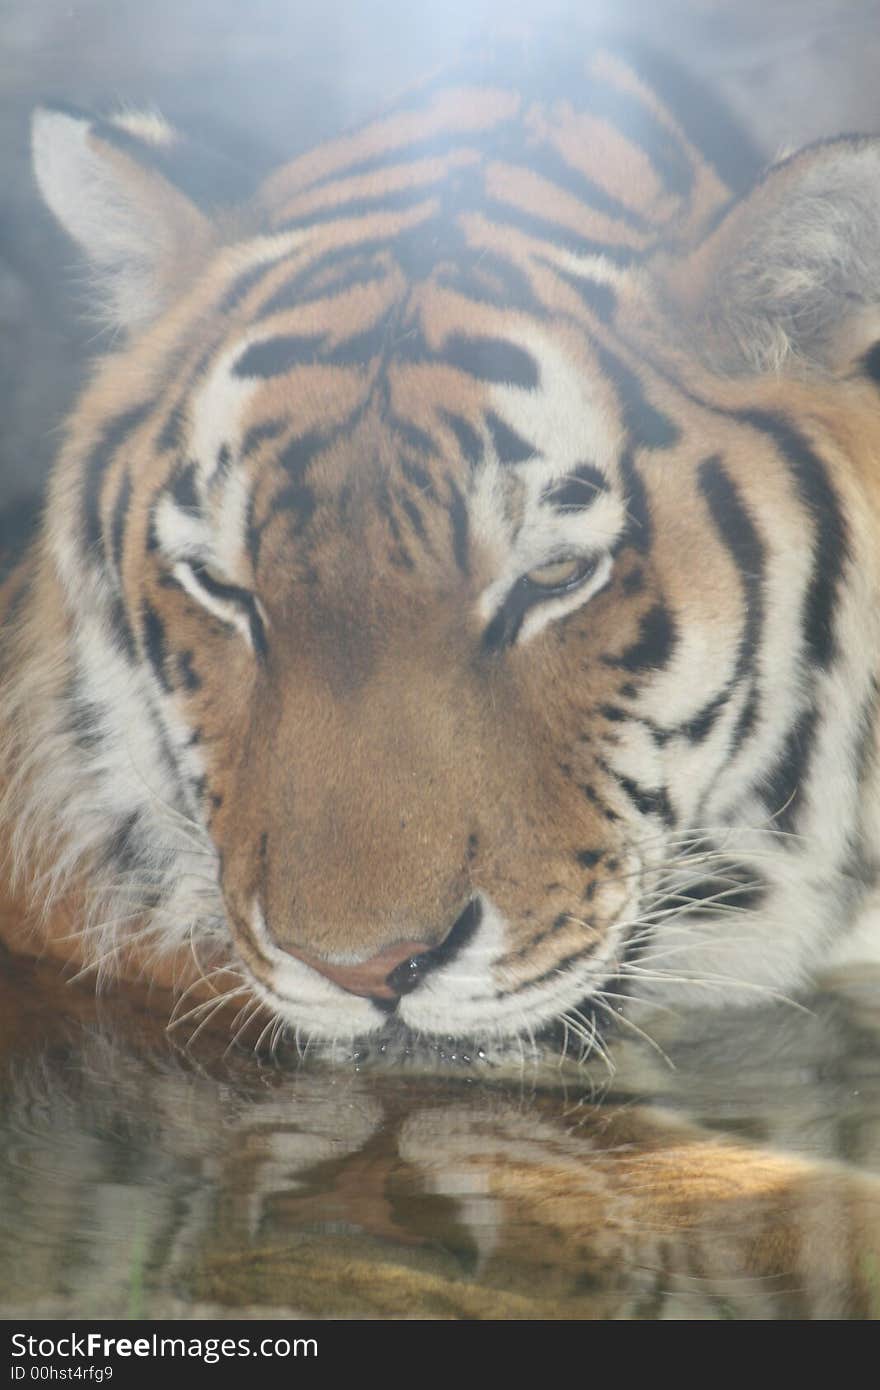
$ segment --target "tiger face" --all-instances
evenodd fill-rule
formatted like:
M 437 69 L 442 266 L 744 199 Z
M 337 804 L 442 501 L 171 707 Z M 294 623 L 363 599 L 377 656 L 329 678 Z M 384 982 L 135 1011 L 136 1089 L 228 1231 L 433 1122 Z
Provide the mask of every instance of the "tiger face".
M 739 1001 L 798 988 L 855 910 L 874 872 L 876 651 L 876 369 L 867 292 L 871 266 L 851 240 L 880 217 L 874 142 L 847 141 L 806 152 L 734 199 L 747 156 L 701 151 L 675 101 L 614 53 L 600 50 L 554 73 L 506 63 L 422 89 L 381 120 L 281 169 L 246 208 L 210 218 L 167 177 L 185 142 L 155 117 L 99 122 L 48 111 L 35 120 L 35 173 L 49 206 L 91 257 L 125 341 L 102 361 L 70 422 L 39 536 L 7 585 L 3 823 L 12 865 L 43 925 L 66 897 L 82 963 L 202 957 L 304 1040 L 349 1046 L 369 1037 L 513 1045 L 551 1033 L 589 1045 L 629 999 Z

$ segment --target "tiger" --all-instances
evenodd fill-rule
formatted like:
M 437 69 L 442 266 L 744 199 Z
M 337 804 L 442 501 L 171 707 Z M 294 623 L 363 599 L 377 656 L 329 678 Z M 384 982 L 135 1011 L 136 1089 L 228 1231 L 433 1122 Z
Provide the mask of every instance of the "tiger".
M 223 204 L 210 162 L 158 113 L 125 110 L 101 119 L 69 108 L 40 108 L 33 120 L 33 172 L 45 204 L 90 264 L 89 304 L 108 332 L 65 430 L 38 527 L 10 560 L 2 594 L 0 734 L 3 943 L 90 980 L 139 977 L 177 994 L 174 1017 L 201 1027 L 228 1009 L 325 1056 L 494 1056 L 545 1045 L 583 1058 L 644 1011 L 789 1000 L 842 960 L 876 957 L 880 782 L 878 753 L 880 349 L 880 144 L 872 137 L 839 137 L 767 167 L 714 97 L 635 44 L 598 40 L 580 52 L 495 43 L 408 92 L 375 118 L 272 171 L 249 199 Z

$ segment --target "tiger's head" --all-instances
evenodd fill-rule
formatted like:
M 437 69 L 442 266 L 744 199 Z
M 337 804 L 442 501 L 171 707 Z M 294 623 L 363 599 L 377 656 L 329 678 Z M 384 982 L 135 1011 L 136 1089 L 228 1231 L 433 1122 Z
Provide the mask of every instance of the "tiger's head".
M 746 189 L 723 139 L 700 151 L 692 124 L 614 54 L 599 49 L 565 79 L 508 87 L 496 73 L 426 86 L 382 119 L 284 167 L 245 208 L 209 216 L 170 177 L 186 142 L 157 118 L 128 115 L 107 122 L 46 110 L 35 119 L 35 171 L 46 202 L 93 262 L 96 293 L 120 330 L 71 419 L 15 625 L 19 657 L 7 676 L 7 818 L 18 863 L 50 856 L 42 882 L 58 893 L 79 875 L 97 903 L 82 931 L 109 958 L 131 931 L 161 951 L 210 943 L 281 1022 L 323 1044 L 369 1038 L 519 1040 L 555 1030 L 588 1042 L 626 995 L 678 1002 L 702 989 L 741 1002 L 799 985 L 826 947 L 874 856 L 866 825 L 876 803 L 877 499 L 876 301 L 880 157 L 876 142 L 848 140 L 811 149 Z

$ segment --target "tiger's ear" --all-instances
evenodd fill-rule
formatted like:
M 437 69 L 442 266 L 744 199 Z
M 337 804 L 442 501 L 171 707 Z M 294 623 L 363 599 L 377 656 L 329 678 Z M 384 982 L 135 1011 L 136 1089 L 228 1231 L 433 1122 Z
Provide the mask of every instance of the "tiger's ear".
M 179 139 L 171 127 L 155 114 L 123 114 L 109 121 L 98 121 L 69 110 L 39 108 L 31 124 L 34 175 L 45 202 L 69 235 L 80 245 L 92 267 L 100 318 L 134 332 L 148 324 L 163 308 L 211 246 L 211 225 L 191 200 L 168 180 L 159 167 Z
M 841 370 L 880 338 L 880 138 L 843 138 L 813 146 L 772 168 L 750 193 L 734 205 L 701 246 L 669 267 L 664 290 L 680 328 L 686 332 L 691 348 L 713 367 L 731 373 L 814 369 Z

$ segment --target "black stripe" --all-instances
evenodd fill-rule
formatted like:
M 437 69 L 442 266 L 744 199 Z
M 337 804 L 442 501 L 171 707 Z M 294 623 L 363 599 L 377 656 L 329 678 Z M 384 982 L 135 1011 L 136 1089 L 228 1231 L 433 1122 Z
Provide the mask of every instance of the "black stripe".
M 482 381 L 509 384 L 525 389 L 535 389 L 539 385 L 540 376 L 537 364 L 529 353 L 504 339 L 481 337 L 469 337 L 462 334 L 451 334 L 435 360 L 455 367 Z
M 392 497 L 387 482 L 383 479 L 378 484 L 376 494 L 379 512 L 384 518 L 394 541 L 400 544 L 402 539 L 400 527 L 395 514 Z
M 312 224 L 341 217 L 362 216 L 374 211 L 400 209 L 438 193 L 442 198 L 445 213 L 415 228 L 403 228 L 389 239 L 396 259 L 410 279 L 423 279 L 444 262 L 449 264 L 440 281 L 478 300 L 528 308 L 544 313 L 527 277 L 516 267 L 485 249 L 468 248 L 457 216 L 468 208 L 493 209 L 505 220 L 518 219 L 524 230 L 537 230 L 537 220 L 509 204 L 487 202 L 481 170 L 469 167 L 449 169 L 436 183 L 352 200 L 345 199 L 343 184 L 349 173 L 338 170 L 320 183 L 337 185 L 343 200 L 335 206 L 304 215 L 296 223 Z M 583 203 L 600 204 L 607 213 L 630 222 L 641 222 L 640 215 L 624 206 L 548 149 L 538 173 L 557 175 L 557 182 L 577 185 L 576 192 Z M 583 252 L 603 253 L 617 260 L 630 260 L 633 254 L 625 248 L 589 240 L 552 223 L 543 224 L 553 231 L 553 238 Z M 264 314 L 304 301 L 295 282 L 289 282 L 265 308 Z M 481 133 L 481 143 L 495 155 L 521 159 L 523 150 L 499 146 L 497 129 L 489 135 Z M 448 136 L 412 143 L 412 150 L 432 148 L 447 152 Z M 389 156 L 383 153 L 351 167 L 379 169 L 386 166 Z M 351 268 L 352 282 L 375 277 L 376 270 Z M 327 253 L 328 257 L 352 255 L 364 251 L 364 247 Z M 401 166 L 402 150 L 390 153 L 391 162 Z M 382 247 L 384 242 L 374 239 L 366 249 Z M 309 267 L 301 276 L 315 279 Z M 327 292 L 320 286 L 315 286 L 314 295 Z M 347 287 L 344 273 L 338 289 Z M 498 282 L 497 290 L 491 283 L 493 276 Z M 323 257 L 315 269 L 327 263 Z
M 364 263 L 359 260 L 353 264 L 341 266 L 336 275 L 318 283 L 313 283 L 313 287 L 297 293 L 295 300 L 284 306 L 281 293 L 276 296 L 276 310 L 281 307 L 300 307 L 321 300 L 340 297 L 348 291 L 355 288 L 386 281 L 388 277 L 388 267 L 374 260 Z
M 419 489 L 423 496 L 434 499 L 435 492 L 432 480 L 427 471 L 414 461 L 404 459 L 401 463 L 401 470 L 403 474 L 411 484 Z
M 644 572 L 640 566 L 636 566 L 623 576 L 621 583 L 621 589 L 625 595 L 631 596 L 640 592 L 644 589 L 645 581 L 645 577 Z
M 500 462 L 505 465 L 521 463 L 536 457 L 538 453 L 534 445 L 524 439 L 519 435 L 493 412 L 488 412 L 485 417 L 486 423 L 490 431 L 496 453 Z
M 587 783 L 582 785 L 582 791 L 590 803 L 596 806 L 607 821 L 612 822 L 618 821 L 620 817 L 604 800 L 596 791 L 595 787 L 591 784 Z
M 459 65 L 454 75 L 459 83 L 466 79 L 481 89 L 491 82 L 503 87 L 518 86 L 531 98 L 546 101 L 551 107 L 566 95 L 576 108 L 607 119 L 627 140 L 644 154 L 667 189 L 680 196 L 688 195 L 693 183 L 693 171 L 683 148 L 675 136 L 640 98 L 597 78 L 589 78 L 584 69 L 582 49 L 573 54 L 570 42 L 566 51 L 552 51 L 552 45 L 545 42 L 531 47 L 527 54 L 513 46 L 493 42 L 491 53 L 476 55 L 472 63 Z M 400 103 L 398 109 L 423 109 L 436 91 L 450 82 L 448 72 L 432 83 L 421 88 L 406 104 Z
M 735 751 L 740 748 L 752 731 L 755 725 L 760 706 L 758 683 L 754 682 L 736 724 L 731 741 L 731 749 Z
M 611 323 L 617 307 L 617 299 L 613 288 L 586 275 L 580 276 L 563 269 L 550 260 L 538 256 L 539 263 L 547 267 L 561 280 L 574 290 L 593 313 L 604 323 Z
M 534 157 L 530 157 L 532 147 L 520 148 L 512 158 L 516 173 L 522 171 L 545 180 L 576 199 L 583 207 L 600 213 L 640 232 L 650 231 L 650 224 L 641 213 L 625 204 L 579 169 L 565 160 L 548 141 L 544 141 L 537 149 Z
M 334 248 L 324 253 L 291 275 L 259 309 L 258 320 L 296 307 L 300 303 L 323 297 L 323 290 L 318 282 L 322 274 L 329 270 L 337 269 L 343 278 L 349 273 L 380 264 L 376 258 L 379 253 L 387 250 L 387 240 L 374 238 L 366 242 Z
M 726 706 L 737 685 L 735 679 L 731 679 L 726 685 L 723 690 L 713 697 L 691 718 L 675 728 L 664 730 L 664 741 L 674 733 L 683 737 L 693 743 L 701 742 L 711 731 L 720 713 Z M 731 747 L 730 754 L 734 751 Z
M 541 973 L 523 981 L 511 988 L 496 990 L 495 999 L 504 999 L 538 986 L 549 980 L 556 980 L 568 967 L 573 966 L 593 955 L 599 944 L 598 936 L 592 937 L 582 949 L 575 951 L 555 961 L 553 965 Z M 565 920 L 576 927 L 579 919 L 573 915 L 565 914 Z M 540 1037 L 547 1036 L 546 1032 L 542 1030 Z M 547 1026 L 552 1029 L 554 1025 L 552 1023 Z M 555 925 L 560 921 L 557 917 Z M 582 1013 L 579 1007 L 578 1014 Z
M 717 916 L 729 908 L 752 911 L 760 905 L 767 893 L 767 884 L 761 880 L 751 865 L 745 868 L 735 860 L 715 866 L 709 876 L 696 878 L 700 871 L 699 857 L 695 856 L 694 881 L 687 881 L 680 886 L 672 885 L 667 893 L 651 910 L 650 916 L 661 923 L 669 913 L 690 913 L 697 905 L 706 904 L 700 915 Z
M 839 500 L 829 481 L 821 460 L 797 429 L 783 416 L 767 411 L 729 409 L 705 398 L 676 381 L 676 387 L 691 401 L 716 415 L 751 427 L 771 438 L 788 465 L 801 499 L 816 528 L 816 540 L 813 573 L 805 598 L 803 624 L 805 645 L 809 655 L 818 666 L 827 669 L 837 651 L 833 625 L 838 593 L 850 555 L 848 529 Z M 741 738 L 754 721 L 757 702 L 752 697 L 743 712 Z M 776 799 L 782 805 L 787 797 L 779 795 Z
M 194 654 L 192 650 L 188 649 L 177 654 L 177 668 L 181 683 L 184 688 L 191 691 L 199 690 L 202 684 L 201 678 L 193 665 L 193 658 Z
M 536 295 L 530 278 L 518 266 L 486 248 L 475 248 L 465 244 L 462 237 L 461 249 L 456 249 L 449 265 L 443 264 L 437 272 L 436 283 L 478 303 L 486 303 L 509 311 L 518 310 L 526 312 L 536 319 L 546 318 L 546 309 Z M 432 269 L 446 259 L 437 253 L 436 242 L 429 240 L 433 255 Z M 426 227 L 417 229 L 420 234 L 430 238 L 432 229 L 430 224 Z
M 642 258 L 641 254 L 631 248 L 588 238 L 553 220 L 535 213 L 527 212 L 517 206 L 487 197 L 482 210 L 495 226 L 511 228 L 542 243 L 560 246 L 580 256 L 595 256 L 602 257 L 621 267 L 627 267 L 636 263 Z
M 565 511 L 582 511 L 592 506 L 600 494 L 608 490 L 608 481 L 604 474 L 595 466 L 585 463 L 576 466 L 567 473 L 564 480 L 556 484 L 550 484 L 542 491 L 542 500 L 548 502 L 558 509 Z
M 303 479 L 312 461 L 321 451 L 332 443 L 334 436 L 323 435 L 314 430 L 290 440 L 278 457 L 278 462 L 292 480 L 299 481 Z
M 136 833 L 139 817 L 137 812 L 130 815 L 114 832 L 104 846 L 103 855 L 105 863 L 112 865 L 121 872 L 130 872 L 139 865 L 141 844 L 140 846 Z
M 351 289 L 356 289 L 363 285 L 377 285 L 388 278 L 388 266 L 369 260 L 367 264 L 346 265 L 335 275 L 296 295 L 296 302 L 290 306 L 302 309 L 303 304 L 312 304 L 324 299 L 337 299 Z M 281 305 L 281 295 L 277 295 L 278 301 Z
M 430 435 L 411 422 L 389 412 L 386 416 L 386 421 L 408 447 L 424 458 L 434 457 L 438 452 L 437 446 Z
M 160 615 L 148 600 L 144 600 L 141 609 L 143 646 L 145 653 L 164 691 L 170 692 L 173 688 L 167 674 L 165 665 L 166 651 L 165 628 Z
M 706 399 L 676 381 L 677 388 L 691 401 L 718 416 L 744 424 L 770 437 L 789 466 L 801 499 L 816 527 L 816 550 L 812 579 L 807 592 L 804 617 L 804 635 L 808 651 L 819 666 L 827 667 L 833 658 L 836 646 L 833 630 L 833 618 L 845 564 L 849 557 L 848 530 L 839 500 L 829 481 L 821 460 L 799 431 L 783 416 L 768 411 L 730 409 Z
M 313 335 L 286 335 L 274 337 L 252 344 L 235 363 L 233 370 L 236 376 L 251 378 L 271 378 L 285 373 L 297 366 L 315 363 L 325 334 Z
M 103 711 L 100 705 L 91 700 L 85 689 L 82 677 L 74 676 L 68 682 L 64 693 L 65 717 L 65 726 L 72 735 L 77 746 L 87 753 L 93 753 L 103 743 Z
M 255 452 L 263 442 L 276 438 L 289 426 L 289 420 L 273 419 L 251 427 L 245 436 L 241 448 L 242 458 L 248 458 Z
M 263 262 L 242 272 L 235 278 L 218 304 L 216 311 L 220 314 L 228 313 L 241 302 L 255 285 L 265 278 L 268 273 L 277 267 L 278 262 Z
M 257 572 L 262 535 L 262 528 L 255 523 L 256 497 L 256 492 L 254 489 L 249 496 L 245 523 L 246 541 L 253 574 Z
M 448 269 L 461 267 L 466 278 L 479 278 L 478 265 L 468 245 L 462 228 L 455 217 L 452 205 L 452 188 L 447 184 L 444 190 L 443 202 L 441 211 L 422 220 L 415 227 L 404 227 L 397 230 L 389 240 L 389 247 L 395 263 L 410 281 L 421 282 L 429 278 L 440 265 Z M 456 191 L 461 198 L 467 196 L 467 181 L 460 176 L 456 181 Z M 482 197 L 472 195 L 468 201 L 477 206 Z
M 293 483 L 276 494 L 272 500 L 270 519 L 284 511 L 293 513 L 296 519 L 292 527 L 292 535 L 297 538 L 309 523 L 317 507 L 317 502 L 313 490 L 304 484 Z
M 103 532 L 101 516 L 101 489 L 105 473 L 125 441 L 149 415 L 153 408 L 152 402 L 143 402 L 111 418 L 86 463 L 83 496 L 84 541 L 87 550 L 94 551 L 100 546 Z
M 412 526 L 420 540 L 425 541 L 426 533 L 421 513 L 415 503 L 404 493 L 400 491 L 398 498 L 400 504 L 409 519 Z
M 591 868 L 595 866 L 603 856 L 605 852 L 604 850 L 586 849 L 576 852 L 575 858 L 580 865 L 586 868 Z
M 848 530 L 837 495 L 830 483 L 823 463 L 801 434 L 783 417 L 768 412 L 752 410 L 730 412 L 732 417 L 768 435 L 789 465 L 802 501 L 816 528 L 815 556 L 812 576 L 806 596 L 804 618 L 804 638 L 810 657 L 818 665 L 827 670 L 837 652 L 833 622 L 845 564 L 849 556 Z
M 721 710 L 747 674 L 754 673 L 755 659 L 762 632 L 764 615 L 763 579 L 765 566 L 765 548 L 734 483 L 716 454 L 702 463 L 698 471 L 699 484 L 715 525 L 738 570 L 743 588 L 743 624 L 734 671 L 725 688 L 696 716 L 678 731 L 694 741 L 706 737 Z M 741 715 L 731 752 L 736 752 L 747 730 Z
M 232 455 L 229 443 L 225 442 L 219 446 L 217 453 L 214 473 L 210 481 L 212 487 L 222 482 L 228 474 L 232 464 Z
M 674 649 L 676 638 L 675 626 L 668 609 L 661 603 L 657 603 L 642 616 L 638 641 L 625 650 L 620 657 L 603 657 L 605 664 L 631 671 L 638 671 L 660 668 L 668 662 Z
M 458 444 L 461 455 L 473 470 L 482 460 L 484 452 L 482 440 L 471 424 L 460 415 L 447 410 L 441 410 L 439 414 L 442 421 L 452 432 Z
M 248 618 L 253 646 L 258 656 L 265 657 L 268 649 L 264 627 L 252 594 L 239 586 L 219 581 L 206 569 L 200 565 L 189 564 L 188 567 L 195 581 L 211 596 L 222 602 L 233 604 Z
M 517 583 L 513 588 L 484 631 L 481 646 L 485 655 L 494 654 L 512 645 L 516 639 L 526 613 L 531 605 L 531 599 L 524 585 Z
M 346 339 L 332 348 L 322 353 L 319 360 L 335 366 L 359 366 L 377 357 L 386 358 L 391 353 L 392 341 L 389 332 L 391 317 L 389 313 L 385 313 L 370 327 Z M 402 359 L 406 356 L 410 341 L 405 335 L 397 345 L 395 356 Z
M 117 598 L 112 602 L 109 612 L 110 627 L 117 646 L 131 664 L 136 664 L 138 655 L 134 636 L 122 598 Z
M 175 504 L 182 510 L 189 512 L 197 512 L 200 507 L 200 501 L 195 487 L 196 471 L 196 466 L 194 462 L 178 465 L 174 472 L 171 483 L 170 491 Z
M 603 717 L 611 722 L 623 722 L 631 717 L 628 712 L 621 707 L 605 703 L 598 706 L 598 711 Z
M 643 479 L 636 468 L 631 450 L 626 448 L 621 456 L 619 466 L 626 493 L 626 530 L 620 545 L 629 545 L 642 554 L 646 554 L 650 548 L 653 528 L 649 503 Z
M 169 412 L 157 437 L 156 442 L 157 448 L 163 452 L 178 451 L 181 445 L 184 425 L 186 417 L 186 405 L 185 401 L 179 401 Z
M 111 531 L 112 541 L 112 554 L 113 562 L 117 575 L 121 576 L 122 562 L 125 538 L 125 531 L 132 491 L 131 475 L 126 470 L 114 507 Z
M 476 128 L 472 130 L 445 131 L 399 144 L 392 144 L 378 153 L 360 158 L 310 182 L 305 192 L 374 173 L 404 170 L 415 161 L 446 156 L 467 151 L 477 145 L 484 144 L 494 131 L 490 132 Z M 453 163 L 447 173 L 452 177 L 461 166 Z
M 533 954 L 536 948 L 543 942 L 566 927 L 570 927 L 574 923 L 580 924 L 583 919 L 574 917 L 571 912 L 564 912 L 557 915 L 550 925 L 533 933 L 524 945 L 515 950 L 507 952 L 505 958 L 506 962 L 527 958 Z M 544 890 L 550 892 L 557 890 L 560 885 L 554 883 Z M 594 881 L 588 886 L 594 891 L 587 894 L 588 898 L 592 898 L 596 885 Z M 588 925 L 593 925 L 592 919 L 588 919 Z M 546 978 L 550 971 L 540 978 Z
M 448 484 L 452 500 L 449 509 L 452 533 L 454 558 L 459 569 L 466 576 L 470 573 L 469 554 L 469 520 L 467 507 L 461 491 L 451 478 L 447 477 Z
M 610 85 L 595 80 L 583 101 L 591 115 L 605 117 L 614 128 L 644 154 L 667 189 L 678 197 L 687 197 L 693 188 L 694 171 L 681 144 L 641 100 Z
M 775 828 L 792 832 L 795 828 L 799 809 L 798 794 L 807 774 L 817 733 L 818 715 L 815 706 L 810 706 L 800 717 L 795 725 L 790 729 L 775 767 L 770 771 L 764 780 L 763 799 L 773 819 Z
M 680 431 L 672 419 L 649 403 L 635 373 L 606 348 L 597 344 L 595 349 L 602 369 L 614 386 L 620 403 L 625 426 L 634 444 L 651 449 L 666 449 L 676 444 L 680 438 Z
M 335 205 L 313 210 L 288 220 L 279 226 L 278 231 L 284 232 L 340 220 L 350 220 L 368 217 L 375 213 L 405 211 L 436 198 L 443 191 L 444 181 L 440 181 L 369 197 L 363 197 L 345 200 Z
M 659 815 L 666 824 L 675 824 L 675 816 L 665 789 L 649 790 L 629 778 L 610 769 L 607 769 L 642 815 Z

